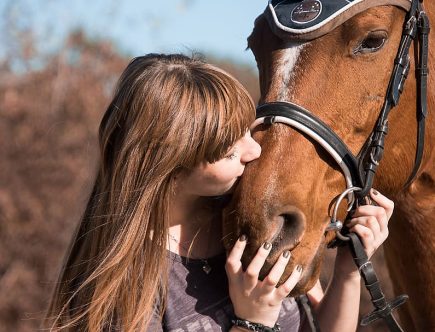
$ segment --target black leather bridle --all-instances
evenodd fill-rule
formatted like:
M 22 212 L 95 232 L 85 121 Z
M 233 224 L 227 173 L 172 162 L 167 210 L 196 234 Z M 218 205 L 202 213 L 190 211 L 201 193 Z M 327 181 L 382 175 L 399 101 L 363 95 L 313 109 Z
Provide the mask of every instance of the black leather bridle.
M 412 0 L 411 6 L 406 16 L 398 52 L 394 62 L 394 66 L 382 108 L 372 132 L 358 155 L 354 156 L 348 147 L 332 129 L 318 118 L 299 105 L 289 102 L 273 102 L 260 105 L 257 109 L 257 120 L 253 123 L 252 129 L 261 124 L 284 123 L 302 132 L 312 138 L 326 150 L 334 159 L 340 167 L 345 177 L 347 188 L 335 203 L 337 208 L 343 198 L 347 195 L 349 202 L 349 210 L 353 208 L 365 198 L 372 186 L 374 177 L 384 152 L 384 141 L 388 131 L 388 117 L 391 111 L 398 103 L 409 73 L 410 65 L 409 51 L 413 41 L 415 45 L 415 72 L 417 84 L 416 116 L 418 125 L 416 150 L 414 166 L 404 187 L 410 185 L 418 173 L 422 160 L 424 148 L 425 122 L 427 115 L 428 40 L 428 35 L 430 30 L 428 17 L 424 11 L 422 4 L 423 0 Z M 366 255 L 357 236 L 347 234 L 346 230 L 342 230 L 342 224 L 334 214 L 326 230 L 335 230 L 339 239 L 349 242 L 358 268 L 372 297 L 372 302 L 376 310 L 363 319 L 361 324 L 366 325 L 380 318 L 384 319 L 391 331 L 403 331 L 392 316 L 392 310 L 406 301 L 407 296 L 403 295 L 390 302 L 386 301 L 372 266 Z M 340 240 L 335 240 L 334 244 L 339 244 Z
M 416 116 L 418 125 L 416 155 L 413 169 L 404 187 L 408 186 L 416 177 L 422 161 L 424 146 L 425 122 L 427 114 L 427 87 L 428 65 L 428 36 L 430 28 L 428 18 L 422 7 L 422 0 L 413 0 L 406 17 L 401 40 L 382 109 L 375 124 L 374 129 L 357 156 L 353 155 L 349 148 L 331 128 L 314 115 L 299 105 L 289 102 L 272 102 L 263 104 L 257 107 L 256 119 L 251 128 L 263 124 L 284 123 L 301 131 L 323 146 L 339 165 L 345 177 L 347 188 L 360 187 L 355 193 L 358 198 L 364 198 L 372 187 L 374 176 L 383 156 L 385 136 L 388 132 L 388 116 L 393 107 L 397 105 L 410 69 L 410 61 L 409 52 L 411 44 L 415 42 L 418 51 L 415 60 L 417 87 L 417 108 Z

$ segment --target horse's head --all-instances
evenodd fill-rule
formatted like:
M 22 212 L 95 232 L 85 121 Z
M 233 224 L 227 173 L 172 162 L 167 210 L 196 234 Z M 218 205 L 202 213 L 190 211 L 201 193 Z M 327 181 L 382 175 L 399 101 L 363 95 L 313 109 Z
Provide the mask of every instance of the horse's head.
M 329 125 L 347 145 L 354 155 L 358 154 L 372 131 L 382 106 L 402 33 L 405 11 L 395 6 L 380 6 L 370 8 L 347 20 L 321 37 L 308 41 L 285 41 L 274 34 L 263 14 L 257 18 L 253 32 L 248 39 L 249 46 L 255 55 L 260 75 L 261 103 L 276 101 L 290 101 L 301 105 Z M 245 267 L 262 243 L 270 240 L 273 244 L 273 249 L 262 272 L 263 277 L 285 249 L 291 249 L 291 259 L 283 278 L 288 277 L 296 264 L 302 264 L 304 271 L 302 279 L 291 294 L 303 293 L 310 289 L 319 275 L 322 253 L 329 238 L 324 233 L 329 221 L 330 203 L 345 187 L 345 181 L 334 160 L 312 139 L 291 127 L 281 124 L 263 125 L 255 128 L 254 137 L 262 146 L 262 156 L 246 168 L 244 175 L 227 210 L 224 225 L 227 247 L 231 246 L 239 234 L 247 234 L 249 241 L 243 260 Z M 391 195 L 402 188 L 413 167 L 416 135 L 415 104 L 415 79 L 411 74 L 401 98 L 399 106 L 393 109 L 389 118 L 390 130 L 386 142 L 386 150 L 375 186 L 385 193 Z

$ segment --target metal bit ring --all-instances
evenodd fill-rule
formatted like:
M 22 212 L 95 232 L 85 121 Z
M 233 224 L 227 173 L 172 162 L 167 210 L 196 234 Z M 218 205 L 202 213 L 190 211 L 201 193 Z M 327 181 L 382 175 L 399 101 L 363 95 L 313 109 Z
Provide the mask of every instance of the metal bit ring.
M 335 228 L 337 238 L 338 238 L 343 241 L 348 241 L 349 237 L 345 235 L 344 235 L 340 232 L 342 228 L 343 225 L 337 218 L 338 209 L 341 203 L 346 196 L 350 193 L 363 190 L 359 187 L 349 187 L 339 195 L 339 196 L 335 202 L 333 213 L 331 217 L 331 221 L 329 226 L 327 227 L 330 228 Z M 350 204 L 347 209 L 349 212 L 352 207 Z

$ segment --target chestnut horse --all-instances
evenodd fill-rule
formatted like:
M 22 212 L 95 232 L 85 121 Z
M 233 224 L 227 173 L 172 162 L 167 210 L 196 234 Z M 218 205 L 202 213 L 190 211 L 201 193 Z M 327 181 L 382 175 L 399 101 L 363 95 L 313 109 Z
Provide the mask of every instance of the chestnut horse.
M 248 40 L 248 45 L 255 55 L 259 71 L 261 93 L 260 104 L 277 101 L 290 101 L 304 107 L 332 128 L 356 156 L 372 131 L 382 106 L 400 41 L 406 12 L 403 8 L 392 5 L 375 6 L 353 16 L 323 35 L 309 41 L 286 41 L 272 32 L 270 24 L 263 14 L 256 19 L 254 29 Z M 262 147 L 262 156 L 247 167 L 227 209 L 223 227 L 228 249 L 239 235 L 245 232 L 250 240 L 243 259 L 244 266 L 251 260 L 257 249 L 264 241 L 273 241 L 273 249 L 262 272 L 264 276 L 283 250 L 290 249 L 293 255 L 282 279 L 287 277 L 297 264 L 302 264 L 304 271 L 302 278 L 290 295 L 305 294 L 318 279 L 325 247 L 330 239 L 325 233 L 329 220 L 330 203 L 346 187 L 342 174 L 333 159 L 310 137 L 284 124 L 257 127 L 253 134 Z M 398 105 L 392 109 L 389 119 L 389 132 L 386 138 L 384 157 L 376 174 L 374 187 L 395 201 L 395 211 L 390 223 L 390 235 L 384 246 L 385 254 L 395 293 L 409 295 L 409 301 L 399 309 L 400 319 L 406 331 L 435 331 L 435 116 L 429 112 L 435 107 L 434 75 L 428 78 L 428 103 L 429 115 L 426 122 L 426 139 L 422 164 L 412 185 L 404 186 L 414 166 L 417 133 L 416 116 L 416 81 L 414 73 L 414 51 L 411 45 L 411 70 Z M 425 1 L 425 9 L 431 21 L 435 23 L 435 1 Z M 429 57 L 430 71 L 434 72 L 435 52 L 430 48 Z M 429 38 L 429 45 L 435 45 L 433 34 Z

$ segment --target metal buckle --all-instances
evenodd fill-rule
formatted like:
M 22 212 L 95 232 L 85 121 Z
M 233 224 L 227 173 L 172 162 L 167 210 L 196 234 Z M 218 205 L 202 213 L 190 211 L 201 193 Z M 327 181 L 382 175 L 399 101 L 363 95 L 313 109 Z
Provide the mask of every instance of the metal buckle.
M 366 261 L 368 262 L 363 263 L 358 269 L 361 274 L 361 270 L 365 268 L 367 266 L 371 266 L 373 268 L 372 262 L 370 261 Z

